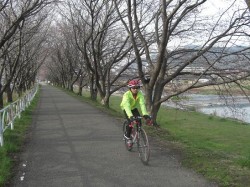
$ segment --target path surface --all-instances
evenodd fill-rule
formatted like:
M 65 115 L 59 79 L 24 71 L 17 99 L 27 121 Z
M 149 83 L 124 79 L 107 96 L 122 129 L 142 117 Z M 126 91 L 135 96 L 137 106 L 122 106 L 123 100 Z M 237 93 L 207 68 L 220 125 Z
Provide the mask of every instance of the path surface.
M 168 149 L 163 149 L 151 140 L 152 149 L 149 166 L 144 166 L 140 161 L 136 152 L 130 152 L 126 151 L 122 139 L 121 125 L 119 120 L 85 103 L 79 101 L 56 88 L 48 86 L 42 86 L 41 91 L 41 95 L 38 107 L 34 114 L 29 140 L 25 146 L 24 150 L 21 154 L 21 162 L 18 167 L 18 172 L 9 186 L 22 187 L 112 187 L 114 186 L 145 187 L 205 187 L 216 186 L 190 170 L 182 167 Z

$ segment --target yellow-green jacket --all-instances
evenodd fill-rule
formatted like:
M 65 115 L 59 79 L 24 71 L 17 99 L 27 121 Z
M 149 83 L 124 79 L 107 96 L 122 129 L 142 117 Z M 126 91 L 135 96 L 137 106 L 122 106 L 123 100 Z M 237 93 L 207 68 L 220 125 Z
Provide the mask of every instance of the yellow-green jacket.
M 122 110 L 125 110 L 126 113 L 129 118 L 133 116 L 132 112 L 130 111 L 136 108 L 139 109 L 139 106 L 143 115 L 148 115 L 146 108 L 145 103 L 144 97 L 141 91 L 138 91 L 137 96 L 138 97 L 134 98 L 132 92 L 130 90 L 125 93 L 124 93 L 121 104 L 120 105 Z

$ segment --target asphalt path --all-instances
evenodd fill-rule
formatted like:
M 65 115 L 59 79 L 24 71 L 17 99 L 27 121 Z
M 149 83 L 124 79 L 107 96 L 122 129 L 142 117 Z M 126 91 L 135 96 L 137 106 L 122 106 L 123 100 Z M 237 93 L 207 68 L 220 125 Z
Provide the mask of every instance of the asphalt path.
M 9 186 L 22 187 L 109 187 L 115 186 L 158 187 L 211 187 L 216 185 L 206 180 L 201 176 L 189 169 L 182 167 L 178 160 L 172 152 L 166 148 L 161 147 L 154 139 L 150 138 L 151 150 L 151 154 L 150 161 L 148 166 L 143 165 L 139 159 L 136 151 L 129 152 L 125 148 L 122 138 L 122 127 L 121 120 L 109 115 L 98 109 L 86 103 L 82 102 L 58 89 L 50 86 L 41 86 L 40 98 L 37 109 L 33 114 L 33 122 L 29 132 L 28 139 L 20 156 L 20 164 L 16 167 L 17 171 Z

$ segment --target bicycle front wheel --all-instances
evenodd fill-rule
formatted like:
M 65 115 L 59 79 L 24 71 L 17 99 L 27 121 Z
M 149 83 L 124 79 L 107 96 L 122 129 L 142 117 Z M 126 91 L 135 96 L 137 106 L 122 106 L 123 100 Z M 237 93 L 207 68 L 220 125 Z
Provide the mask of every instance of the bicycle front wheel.
M 143 164 L 147 165 L 149 161 L 150 154 L 150 150 L 148 138 L 146 133 L 144 129 L 141 129 L 138 135 L 138 139 L 137 144 L 139 153 L 139 157 Z
M 128 143 L 128 140 L 123 137 L 124 139 L 125 146 L 128 151 L 131 151 L 133 146 L 133 145 L 132 141 L 131 143 Z M 123 135 L 126 134 L 127 126 L 128 126 L 128 122 L 126 120 L 123 125 Z
M 122 129 L 124 135 L 125 132 L 126 134 L 126 126 L 128 125 L 128 121 L 124 121 Z

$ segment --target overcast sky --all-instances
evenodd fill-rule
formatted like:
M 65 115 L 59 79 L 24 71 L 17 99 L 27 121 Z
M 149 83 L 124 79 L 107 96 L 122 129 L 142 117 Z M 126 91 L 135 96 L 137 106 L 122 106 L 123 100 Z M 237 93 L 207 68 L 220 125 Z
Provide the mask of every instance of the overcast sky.
M 217 21 L 219 18 L 221 23 L 223 21 L 228 22 L 230 21 L 233 14 L 236 10 L 241 10 L 242 13 L 247 7 L 247 6 L 244 0 L 207 0 L 209 1 L 205 2 L 199 10 L 201 10 L 200 16 L 204 17 L 204 21 L 206 17 L 210 18 L 207 20 L 207 26 L 210 25 L 214 25 Z M 180 45 L 202 45 L 206 37 L 201 32 L 199 36 L 192 39 L 188 38 L 189 37 L 183 38 L 176 38 L 172 40 L 169 46 L 171 48 L 175 48 Z M 250 41 L 249 37 L 233 37 L 232 43 L 228 43 L 228 47 L 233 43 L 238 45 L 245 46 L 245 43 L 246 44 L 250 43 Z M 223 19 L 219 16 L 226 11 L 226 12 L 227 13 L 223 14 Z M 215 45 L 219 45 L 219 43 Z
M 247 7 L 245 0 L 209 0 L 205 3 L 204 4 L 204 14 L 210 15 L 214 15 L 220 13 L 224 10 L 231 6 L 233 4 L 234 4 L 233 8 L 232 6 L 229 12 L 234 12 L 234 10 L 238 8 L 242 8 L 242 9 Z

